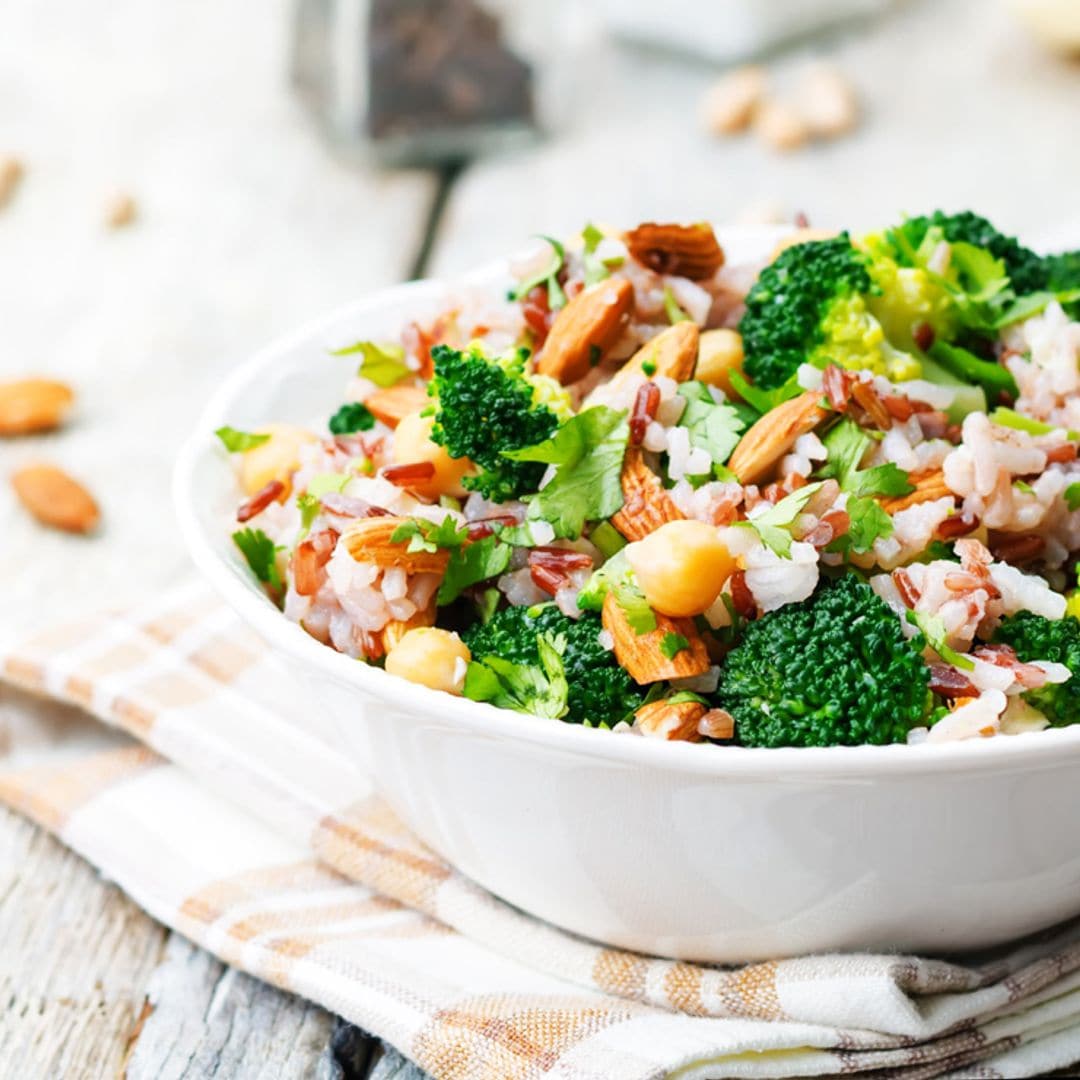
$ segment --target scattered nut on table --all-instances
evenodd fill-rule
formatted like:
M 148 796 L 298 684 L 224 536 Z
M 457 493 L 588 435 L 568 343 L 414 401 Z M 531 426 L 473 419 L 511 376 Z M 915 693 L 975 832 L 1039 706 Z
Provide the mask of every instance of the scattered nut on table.
M 724 76 L 707 91 L 702 106 L 702 117 L 707 130 L 718 135 L 732 134 L 744 130 L 752 121 L 754 112 L 765 93 L 766 77 L 764 70 L 757 66 L 744 66 L 732 71 Z
M 67 384 L 54 380 L 39 378 L 25 378 L 20 380 L 0 381 L 0 437 L 25 435 L 55 429 L 64 422 L 74 402 L 74 392 Z
M 22 161 L 13 155 L 0 155 L 0 209 L 9 203 L 13 197 L 24 175 L 25 171 Z
M 42 524 L 71 533 L 85 534 L 95 530 L 100 521 L 100 512 L 95 500 L 83 486 L 58 467 L 45 463 L 27 465 L 13 473 L 11 480 L 15 493 L 26 509 Z
M 798 90 L 799 110 L 814 137 L 823 138 L 834 138 L 848 133 L 854 129 L 858 120 L 858 105 L 854 87 L 848 78 L 836 67 L 822 64 L 807 71 L 800 82 Z
M 805 144 L 810 135 L 810 129 L 806 121 L 797 109 L 782 101 L 766 99 L 755 110 L 754 127 L 758 135 L 772 148 L 784 152 L 796 149 Z
M 106 206 L 105 222 L 108 227 L 114 229 L 125 227 L 133 223 L 137 216 L 137 204 L 135 200 L 130 194 L 122 193 L 116 193 L 109 201 Z

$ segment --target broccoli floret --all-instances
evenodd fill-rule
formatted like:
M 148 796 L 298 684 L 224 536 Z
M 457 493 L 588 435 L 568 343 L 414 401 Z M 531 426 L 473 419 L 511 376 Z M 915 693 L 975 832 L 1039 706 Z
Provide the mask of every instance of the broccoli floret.
M 593 725 L 614 724 L 629 717 L 644 700 L 644 695 L 616 661 L 613 653 L 602 645 L 599 638 L 602 627 L 599 615 L 587 611 L 577 620 L 567 617 L 553 603 L 539 608 L 508 607 L 498 612 L 485 624 L 477 624 L 462 633 L 462 637 L 475 659 L 495 655 L 519 664 L 536 665 L 539 661 L 537 636 L 543 634 L 566 639 L 562 659 L 568 686 L 566 721 Z
M 950 242 L 963 242 L 989 251 L 993 257 L 1002 260 L 1016 295 L 1026 295 L 1047 288 L 1047 269 L 1043 258 L 1022 245 L 1014 238 L 1001 233 L 986 219 L 968 210 L 950 215 L 936 209 L 931 215 L 911 218 L 900 228 L 913 248 L 919 247 L 931 227 L 940 228 L 945 239 Z
M 1060 620 L 1050 620 L 1027 610 L 1005 618 L 994 634 L 994 641 L 1012 646 L 1021 662 L 1041 660 L 1064 664 L 1074 676 L 1062 684 L 1048 684 L 1041 688 L 1025 692 L 1023 696 L 1028 703 L 1041 711 L 1054 726 L 1066 726 L 1080 721 L 1080 679 L 1075 676 L 1080 670 L 1080 621 L 1068 615 Z
M 500 503 L 522 493 L 536 490 L 546 467 L 543 463 L 510 461 L 501 452 L 532 446 L 549 438 L 559 425 L 559 414 L 546 403 L 553 400 L 548 385 L 527 374 L 527 350 L 514 350 L 500 357 L 489 358 L 475 345 L 463 352 L 441 344 L 431 350 L 435 369 L 430 391 L 438 398 L 432 440 L 445 447 L 453 458 L 468 457 L 481 469 L 477 475 L 464 478 L 464 486 Z
M 810 599 L 780 608 L 747 625 L 741 640 L 726 657 L 716 697 L 736 720 L 736 738 L 744 745 L 761 747 L 881 744 L 905 741 L 908 731 L 922 721 L 928 698 L 929 670 L 920 653 L 924 643 L 921 636 L 906 640 L 897 615 L 864 583 L 850 575 L 821 587 Z
M 1044 260 L 1047 276 L 1047 289 L 1058 293 L 1080 289 L 1080 250 L 1047 256 Z M 1067 312 L 1073 319 L 1080 319 L 1080 299 L 1062 304 Z
M 919 375 L 919 360 L 892 346 L 868 299 L 881 291 L 873 279 L 871 259 L 853 246 L 846 232 L 834 238 L 800 244 L 787 249 L 763 271 L 747 296 L 746 310 L 738 328 L 743 339 L 746 371 L 757 386 L 768 390 L 785 384 L 804 361 L 823 368 L 829 361 L 851 369 L 869 368 L 898 380 Z

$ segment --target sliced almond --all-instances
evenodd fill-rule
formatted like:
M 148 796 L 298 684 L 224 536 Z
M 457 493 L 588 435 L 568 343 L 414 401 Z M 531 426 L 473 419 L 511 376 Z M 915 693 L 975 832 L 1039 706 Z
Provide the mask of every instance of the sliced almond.
M 649 703 L 636 710 L 634 727 L 646 736 L 671 741 L 684 741 L 697 742 L 702 739 L 697 726 L 708 709 L 703 703 L 692 701 L 684 701 L 673 703 L 661 700 Z
M 16 494 L 28 511 L 43 524 L 65 531 L 84 534 L 93 531 L 100 522 L 100 512 L 94 499 L 84 487 L 58 467 L 46 464 L 25 466 L 12 475 L 12 484 Z
M 767 478 L 784 455 L 789 451 L 800 436 L 810 432 L 827 417 L 828 412 L 820 406 L 821 392 L 807 391 L 797 397 L 784 402 L 762 416 L 742 437 L 727 464 L 743 485 L 756 484 Z
M 558 312 L 537 362 L 537 369 L 540 374 L 553 377 L 563 384 L 575 383 L 597 365 L 620 337 L 634 300 L 633 288 L 626 278 L 609 278 L 581 292 Z
M 645 464 L 642 449 L 630 446 L 625 453 L 621 476 L 624 504 L 611 520 L 616 529 L 630 542 L 642 539 L 667 522 L 684 519 L 685 515 L 681 512 L 663 486 L 659 477 Z
M 70 387 L 61 382 L 46 379 L 28 378 L 7 382 L 0 382 L 0 436 L 22 435 L 54 429 L 64 421 L 74 401 L 74 394 Z
M 720 328 L 701 332 L 697 359 L 694 371 L 694 378 L 723 390 L 728 397 L 738 399 L 739 395 L 731 383 L 731 376 L 733 372 L 743 373 L 744 350 L 741 335 L 734 329 Z
M 394 542 L 390 539 L 396 530 L 407 522 L 406 518 L 383 516 L 356 520 L 347 527 L 341 538 L 350 554 L 356 561 L 372 563 L 382 568 L 401 567 L 410 574 L 431 573 L 444 574 L 449 560 L 449 552 L 441 547 L 434 552 L 419 551 L 407 552 L 408 541 Z
M 705 644 L 692 619 L 676 619 L 656 613 L 656 629 L 639 635 L 633 627 L 613 594 L 609 593 L 605 599 L 602 611 L 602 625 L 612 636 L 616 658 L 637 683 L 644 685 L 663 680 L 687 678 L 704 674 L 709 670 L 710 663 Z M 666 634 L 679 634 L 687 640 L 688 645 L 669 659 L 660 649 Z
M 424 387 L 406 384 L 398 384 L 393 386 L 376 390 L 363 402 L 376 418 L 391 428 L 395 428 L 405 417 L 422 410 L 433 402 Z
M 913 485 L 915 490 L 905 495 L 879 498 L 878 502 L 885 511 L 891 515 L 915 505 L 935 501 L 944 497 L 954 497 L 954 494 L 945 483 L 942 469 L 936 469 L 917 475 L 909 475 L 909 482 Z
M 642 224 L 625 234 L 625 241 L 632 255 L 637 261 L 658 273 L 676 275 L 698 280 L 710 278 L 724 264 L 724 254 L 711 225 L 705 222 L 689 225 L 649 223 Z

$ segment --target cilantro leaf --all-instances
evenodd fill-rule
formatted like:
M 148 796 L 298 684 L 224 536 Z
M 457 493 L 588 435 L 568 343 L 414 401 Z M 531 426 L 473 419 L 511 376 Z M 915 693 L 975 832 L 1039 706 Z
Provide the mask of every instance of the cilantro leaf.
M 566 305 L 566 297 L 556 277 L 565 264 L 565 248 L 557 239 L 542 235 L 538 237 L 548 243 L 552 250 L 552 259 L 543 269 L 521 283 L 509 293 L 509 299 L 519 301 L 523 300 L 532 289 L 540 285 L 546 285 L 548 293 L 548 301 L 549 309 L 554 311 Z
M 939 615 L 908 610 L 906 614 L 907 622 L 918 627 L 926 638 L 931 648 L 945 661 L 960 669 L 971 671 L 975 666 L 973 659 L 951 648 L 947 643 L 947 634 L 943 620 Z
M 638 636 L 656 631 L 658 623 L 655 612 L 649 604 L 643 592 L 636 583 L 619 582 L 613 588 L 613 594 L 616 602 L 626 617 L 629 624 Z
M 601 611 L 608 593 L 612 594 L 637 635 L 651 632 L 657 628 L 656 614 L 648 603 L 637 581 L 626 555 L 625 548 L 615 554 L 592 574 L 578 594 L 578 607 L 583 610 Z
M 679 425 L 687 429 L 692 447 L 706 450 L 714 467 L 714 476 L 720 478 L 716 468 L 723 466 L 733 451 L 747 425 L 739 411 L 730 405 L 716 403 L 705 385 L 700 382 L 692 381 L 679 385 L 678 394 L 686 400 L 686 406 L 679 420 Z
M 471 662 L 467 669 L 463 692 L 467 698 L 544 717 L 556 719 L 566 714 L 569 689 L 562 658 L 566 645 L 564 637 L 539 634 L 537 640 L 540 665 L 517 664 L 497 656 L 487 656 Z
M 1066 487 L 1063 494 L 1067 505 L 1070 511 L 1075 511 L 1080 508 L 1080 482 L 1074 482 Z
M 826 461 L 818 470 L 816 475 L 822 478 L 836 478 L 842 490 L 857 496 L 883 495 L 896 496 L 907 494 L 914 490 L 906 473 L 892 462 L 861 471 L 858 466 L 873 440 L 851 418 L 846 417 L 825 435 L 823 442 L 828 455 Z
M 489 536 L 475 542 L 460 545 L 452 549 L 446 572 L 437 594 L 437 604 L 441 606 L 450 603 L 458 597 L 465 588 L 497 576 L 505 571 L 509 564 L 512 552 L 510 545 L 501 542 L 494 536 Z
M 410 518 L 399 524 L 390 537 L 391 543 L 403 543 L 408 540 L 407 553 L 425 552 L 433 553 L 440 548 L 456 549 L 463 545 L 468 533 L 468 525 L 458 525 L 455 518 L 448 514 L 437 524 L 422 518 Z
M 779 556 L 789 559 L 793 537 L 789 529 L 809 501 L 823 485 L 819 482 L 806 485 L 796 490 L 763 512 L 745 520 L 735 522 L 736 526 L 753 528 L 758 534 L 763 543 Z
M 586 521 L 606 520 L 623 506 L 623 498 L 620 477 L 629 431 L 626 414 L 603 406 L 595 406 L 570 418 L 558 428 L 552 437 L 532 447 L 503 452 L 503 456 L 513 460 L 547 463 L 555 466 L 555 476 L 539 492 L 529 497 L 528 518 L 547 520 L 554 528 L 557 537 L 574 539 L 579 537 Z
M 867 497 L 853 497 L 848 498 L 846 509 L 850 520 L 849 531 L 839 540 L 848 542 L 843 546 L 857 553 L 865 553 L 872 549 L 874 542 L 878 539 L 886 539 L 892 535 L 894 527 L 891 517 L 874 499 Z M 829 550 L 834 550 L 831 544 Z
M 244 557 L 257 579 L 277 591 L 281 590 L 283 582 L 277 566 L 276 557 L 280 548 L 274 545 L 273 541 L 260 529 L 247 528 L 233 533 L 232 538 Z
M 341 435 L 370 430 L 375 425 L 375 417 L 364 403 L 354 402 L 343 404 L 330 418 L 328 426 L 331 433 L 335 435 Z
M 267 442 L 272 437 L 268 434 L 257 434 L 245 432 L 228 426 L 223 426 L 215 431 L 215 435 L 219 438 L 229 453 L 238 453 L 245 452 Z
M 660 646 L 660 651 L 667 659 L 672 660 L 680 652 L 689 648 L 689 640 L 684 636 L 675 632 L 666 632 L 663 637 Z
M 620 256 L 602 258 L 597 254 L 600 243 L 605 239 L 605 234 L 593 224 L 589 223 L 583 228 L 582 235 L 584 246 L 583 254 L 584 270 L 584 278 L 586 287 L 596 284 L 610 276 L 610 271 L 623 263 L 624 259 Z
M 362 358 L 357 374 L 384 388 L 391 386 L 413 374 L 405 362 L 405 351 L 402 346 L 394 343 L 385 343 L 379 344 L 369 341 L 359 341 L 352 345 L 336 350 L 332 350 L 332 355 L 341 356 L 360 354 Z
M 301 520 L 301 529 L 298 540 L 304 539 L 309 532 L 314 521 L 321 509 L 321 499 L 309 492 L 303 492 L 297 499 L 297 506 L 300 510 Z
M 743 400 L 760 415 L 764 415 L 780 404 L 803 393 L 803 387 L 797 382 L 797 371 L 786 382 L 772 390 L 764 390 L 751 384 L 739 371 L 733 370 L 728 374 L 732 387 Z

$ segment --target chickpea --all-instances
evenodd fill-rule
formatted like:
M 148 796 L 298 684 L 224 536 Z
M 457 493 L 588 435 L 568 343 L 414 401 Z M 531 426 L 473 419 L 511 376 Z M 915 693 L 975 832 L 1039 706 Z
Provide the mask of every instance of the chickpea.
M 455 633 L 435 627 L 419 627 L 408 630 L 386 656 L 385 671 L 430 688 L 458 695 L 462 692 L 466 666 L 471 659 L 470 650 Z
M 319 441 L 315 435 L 299 427 L 285 424 L 268 424 L 258 430 L 257 434 L 269 434 L 269 440 L 240 454 L 240 483 L 246 494 L 251 495 L 259 491 L 273 480 L 281 480 L 289 488 L 291 475 L 300 467 L 299 452 L 302 444 Z
M 712 605 L 727 579 L 736 568 L 735 559 L 721 540 L 717 528 L 697 520 L 676 520 L 665 524 L 641 540 L 626 547 L 627 558 L 650 605 L 658 612 L 673 617 L 688 617 L 703 613 Z
M 434 416 L 424 416 L 419 410 L 404 417 L 395 429 L 392 454 L 395 465 L 423 462 L 431 462 L 435 468 L 435 475 L 429 480 L 410 485 L 410 489 L 427 498 L 436 498 L 441 495 L 460 497 L 467 494 L 460 481 L 473 469 L 472 463 L 466 458 L 452 458 L 445 448 L 435 443 L 431 438 Z
M 720 389 L 729 397 L 739 398 L 731 383 L 731 372 L 742 373 L 744 355 L 741 335 L 733 329 L 720 328 L 703 332 L 700 337 L 698 358 L 694 378 Z

